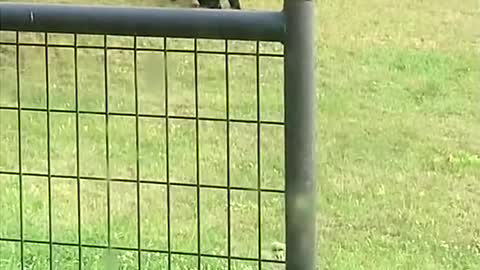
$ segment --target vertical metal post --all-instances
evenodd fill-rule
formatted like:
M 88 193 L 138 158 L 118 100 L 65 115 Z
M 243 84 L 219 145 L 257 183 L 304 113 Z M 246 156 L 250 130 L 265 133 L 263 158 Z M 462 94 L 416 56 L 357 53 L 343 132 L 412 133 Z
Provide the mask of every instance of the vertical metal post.
M 315 215 L 316 195 L 316 189 L 314 173 L 315 137 L 314 119 L 315 111 L 314 60 L 314 4 L 312 0 L 284 0 L 284 11 L 286 22 L 286 34 L 284 42 L 285 54 L 285 82 L 284 86 L 285 108 L 285 147 L 286 193 L 286 270 L 312 270 L 316 268 L 315 262 L 316 252 L 316 219 Z

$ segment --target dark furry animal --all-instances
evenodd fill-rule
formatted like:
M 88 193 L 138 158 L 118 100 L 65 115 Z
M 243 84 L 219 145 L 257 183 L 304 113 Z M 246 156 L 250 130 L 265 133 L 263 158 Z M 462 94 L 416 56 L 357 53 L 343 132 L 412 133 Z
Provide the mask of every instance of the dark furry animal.
M 222 9 L 221 5 L 220 0 L 192 0 L 192 7 L 199 8 L 197 7 L 203 8 L 218 9 Z M 231 8 L 240 10 L 241 9 L 240 0 L 228 0 Z M 171 0 L 172 2 L 177 0 Z

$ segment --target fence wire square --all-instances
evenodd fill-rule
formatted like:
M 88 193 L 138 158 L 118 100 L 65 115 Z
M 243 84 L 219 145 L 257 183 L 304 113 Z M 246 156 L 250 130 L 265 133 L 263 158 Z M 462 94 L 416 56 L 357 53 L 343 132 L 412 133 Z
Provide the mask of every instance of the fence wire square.
M 107 265 L 127 269 L 283 269 L 285 261 L 279 244 L 285 241 L 284 209 L 283 68 L 283 50 L 267 43 L 212 40 L 73 35 L 42 33 L 0 32 L 0 121 L 2 126 L 0 136 L 0 268 L 97 269 Z

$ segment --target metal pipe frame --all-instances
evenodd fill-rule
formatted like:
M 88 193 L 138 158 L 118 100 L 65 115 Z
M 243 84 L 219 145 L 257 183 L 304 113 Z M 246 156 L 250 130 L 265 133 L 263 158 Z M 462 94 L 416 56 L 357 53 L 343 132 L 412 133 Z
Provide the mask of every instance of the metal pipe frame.
M 316 270 L 315 262 L 316 258 L 316 186 L 314 173 L 315 161 L 315 105 L 314 64 L 315 58 L 314 51 L 314 4 L 312 0 L 284 0 L 284 12 L 286 19 L 286 34 L 284 43 L 285 59 L 284 66 L 285 134 L 286 206 L 286 268 L 290 270 Z
M 286 258 L 287 270 L 312 270 L 316 268 L 316 214 L 315 147 L 315 109 L 316 103 L 314 69 L 315 54 L 314 45 L 314 2 L 310 0 L 285 0 L 283 12 L 240 11 L 196 9 L 147 8 L 92 6 L 0 3 L 0 30 L 60 33 L 116 35 L 156 36 L 160 37 L 246 40 L 282 42 L 284 46 L 284 66 L 285 134 L 286 238 Z
M 281 12 L 257 11 L 220 10 L 181 8 L 126 7 L 72 5 L 66 4 L 38 4 L 0 3 L 0 30 L 59 33 L 153 36 L 179 38 L 220 39 L 266 41 L 273 42 L 283 40 L 285 30 L 284 17 Z

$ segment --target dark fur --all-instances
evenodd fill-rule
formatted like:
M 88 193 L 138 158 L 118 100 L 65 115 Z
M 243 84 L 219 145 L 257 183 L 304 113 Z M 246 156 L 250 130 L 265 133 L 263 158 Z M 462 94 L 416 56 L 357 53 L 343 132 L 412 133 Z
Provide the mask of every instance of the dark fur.
M 213 9 L 221 9 L 222 7 L 220 1 L 221 0 L 192 0 L 192 7 L 208 8 Z M 234 9 L 241 9 L 240 0 L 228 0 L 231 8 Z M 175 0 L 170 0 L 173 1 L 177 1 Z

